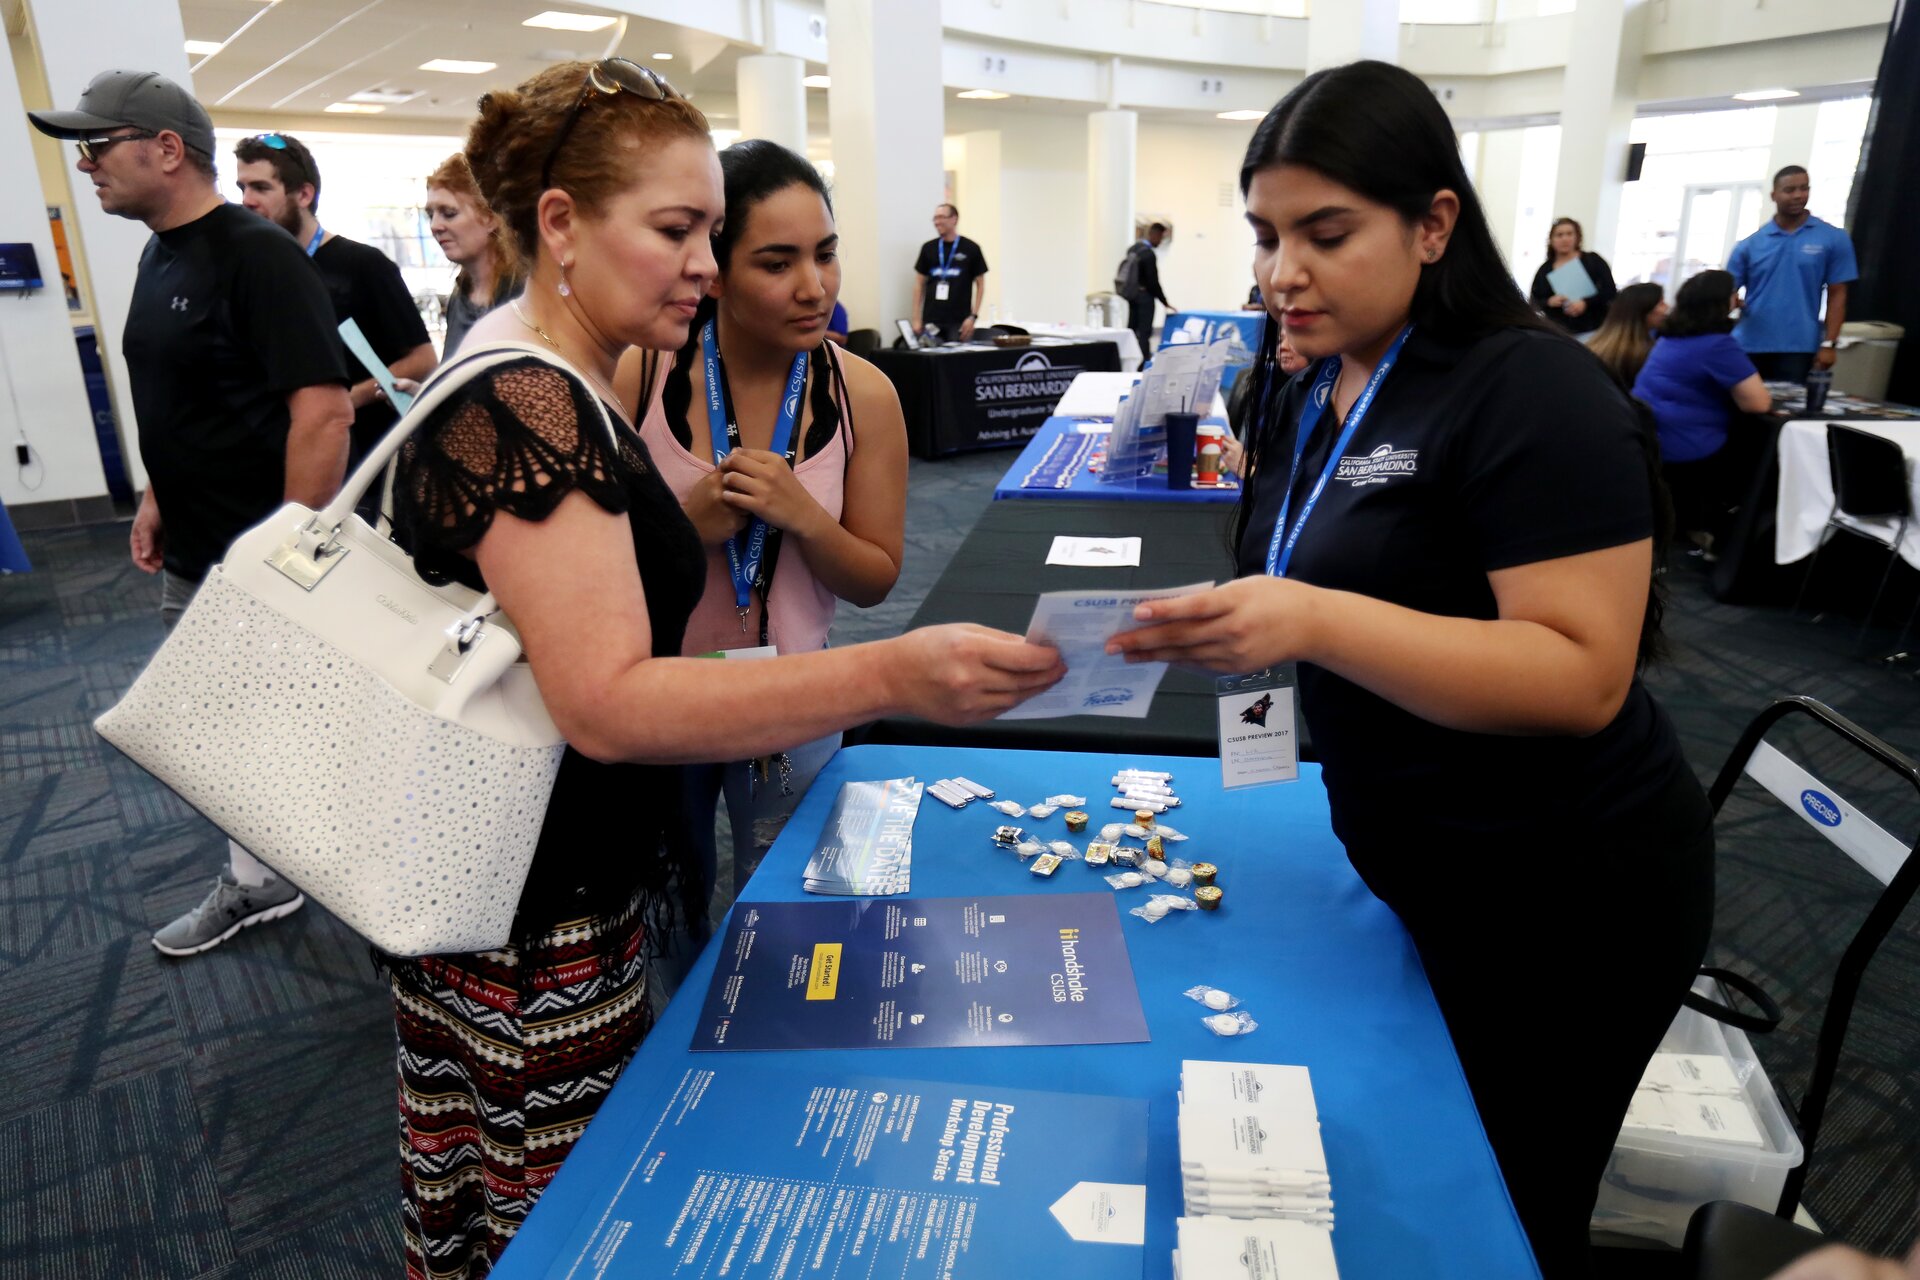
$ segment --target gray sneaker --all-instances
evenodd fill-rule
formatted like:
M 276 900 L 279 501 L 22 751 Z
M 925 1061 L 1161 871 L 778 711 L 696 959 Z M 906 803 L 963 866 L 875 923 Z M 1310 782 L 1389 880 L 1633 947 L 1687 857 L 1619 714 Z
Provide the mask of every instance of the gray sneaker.
M 236 935 L 242 928 L 287 916 L 304 904 L 304 896 L 289 882 L 276 878 L 259 887 L 242 886 L 224 874 L 202 903 L 152 935 L 153 946 L 166 955 L 187 956 L 205 952 Z

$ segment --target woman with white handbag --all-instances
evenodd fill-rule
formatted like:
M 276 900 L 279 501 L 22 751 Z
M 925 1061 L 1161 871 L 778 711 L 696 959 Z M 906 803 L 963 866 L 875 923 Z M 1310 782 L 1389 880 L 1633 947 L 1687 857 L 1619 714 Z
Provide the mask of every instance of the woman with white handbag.
M 722 182 L 703 116 L 650 71 L 621 59 L 559 65 L 483 102 L 466 153 L 489 205 L 509 223 L 533 267 L 526 296 L 477 323 L 463 353 L 514 340 L 541 348 L 476 375 L 421 422 L 400 456 L 394 494 L 396 531 L 422 571 L 490 590 L 518 631 L 547 710 L 567 741 L 509 945 L 492 951 L 391 960 L 399 1035 L 406 1243 L 410 1271 L 435 1278 L 486 1274 L 651 1023 L 645 983 L 653 932 L 699 876 L 676 824 L 680 763 L 761 757 L 898 710 L 951 722 L 987 718 L 1052 684 L 1062 672 L 1056 652 L 978 627 L 931 628 L 882 643 L 727 665 L 674 657 L 706 572 L 702 543 L 650 459 L 609 385 L 622 350 L 679 348 L 717 270 L 709 242 L 722 213 Z

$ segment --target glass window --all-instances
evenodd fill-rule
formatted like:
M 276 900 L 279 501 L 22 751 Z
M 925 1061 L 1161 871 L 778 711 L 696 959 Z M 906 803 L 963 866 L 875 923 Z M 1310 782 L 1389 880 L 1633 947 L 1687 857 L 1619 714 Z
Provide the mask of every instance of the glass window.
M 1845 225 L 1848 204 L 1871 107 L 1871 98 L 1860 97 L 1820 103 L 1816 118 L 1814 150 L 1806 162 L 1811 186 L 1809 209 L 1816 216 L 1836 225 Z
M 1486 23 L 1492 18 L 1493 0 L 1400 0 L 1400 21 L 1405 24 L 1457 25 Z

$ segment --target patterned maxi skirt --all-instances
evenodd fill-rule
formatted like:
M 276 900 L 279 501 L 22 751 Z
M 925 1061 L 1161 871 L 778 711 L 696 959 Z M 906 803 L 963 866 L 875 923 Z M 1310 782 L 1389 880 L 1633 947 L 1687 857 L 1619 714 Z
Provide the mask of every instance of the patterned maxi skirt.
M 579 1137 L 651 1025 L 643 903 L 638 898 L 619 913 L 570 921 L 524 945 L 497 951 L 389 962 L 396 1011 L 404 1240 L 409 1280 L 474 1280 L 486 1276 Z

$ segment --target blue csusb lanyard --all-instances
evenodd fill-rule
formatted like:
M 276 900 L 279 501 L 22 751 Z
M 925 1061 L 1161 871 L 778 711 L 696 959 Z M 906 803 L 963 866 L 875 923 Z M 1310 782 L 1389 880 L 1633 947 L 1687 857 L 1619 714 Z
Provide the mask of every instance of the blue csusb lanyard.
M 316 224 L 316 229 L 312 237 L 306 246 L 306 255 L 312 258 L 321 244 L 325 234 L 324 228 Z
M 731 450 L 740 446 L 740 432 L 734 416 L 717 347 L 714 321 L 708 320 L 701 334 L 711 444 L 716 468 L 722 466 Z M 726 543 L 729 566 L 743 631 L 751 609 L 752 591 L 760 582 L 769 530 L 765 521 L 756 516 Z M 771 440 L 771 452 L 781 454 L 790 466 L 795 456 L 795 427 L 808 370 L 808 354 L 803 352 L 795 356 Z
M 1285 577 L 1296 544 L 1329 479 L 1333 476 L 1386 375 L 1390 372 L 1414 327 L 1408 325 L 1401 331 L 1377 365 L 1365 388 L 1350 408 L 1343 430 L 1334 444 L 1320 476 L 1303 503 L 1299 516 L 1289 529 L 1288 516 L 1304 453 L 1331 394 L 1341 366 L 1340 356 L 1325 359 L 1307 397 L 1298 422 L 1292 465 L 1268 552 L 1265 570 L 1269 576 Z
M 949 244 L 943 240 L 936 239 L 937 251 L 940 267 L 940 274 L 943 279 L 951 279 L 951 262 L 957 250 L 958 236 L 955 240 Z

